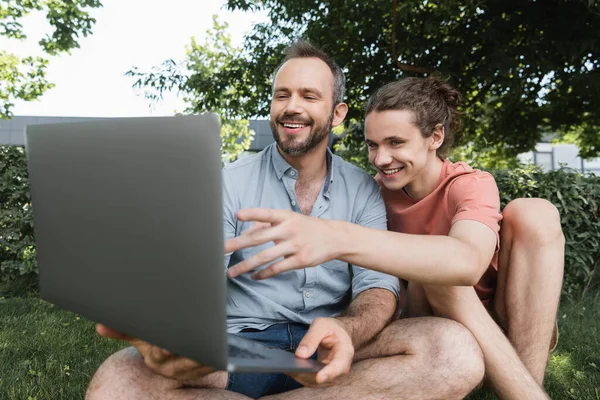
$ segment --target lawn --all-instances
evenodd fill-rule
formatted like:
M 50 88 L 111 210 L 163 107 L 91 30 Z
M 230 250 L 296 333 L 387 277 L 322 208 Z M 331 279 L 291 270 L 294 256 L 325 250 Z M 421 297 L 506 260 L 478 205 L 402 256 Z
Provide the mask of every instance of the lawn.
M 96 369 L 107 356 L 122 347 L 121 343 L 96 336 L 93 323 L 36 298 L 0 298 L 0 399 L 39 400 L 82 399 L 88 382 Z M 552 355 L 546 380 L 546 389 L 552 399 L 575 399 L 600 400 L 600 293 L 589 295 L 584 302 L 577 304 L 563 304 L 559 314 L 560 338 L 558 350 Z M 493 395 L 483 391 L 470 396 L 470 400 L 493 399 Z

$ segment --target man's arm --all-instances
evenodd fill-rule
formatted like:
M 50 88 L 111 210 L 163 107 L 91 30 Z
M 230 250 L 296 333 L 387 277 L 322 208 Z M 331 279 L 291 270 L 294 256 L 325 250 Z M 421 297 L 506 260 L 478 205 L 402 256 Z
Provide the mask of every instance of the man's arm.
M 360 293 L 348 307 L 337 319 L 348 333 L 352 340 L 353 346 L 357 349 L 376 336 L 391 320 L 396 310 L 397 303 L 397 299 L 394 293 L 386 289 L 374 288 Z

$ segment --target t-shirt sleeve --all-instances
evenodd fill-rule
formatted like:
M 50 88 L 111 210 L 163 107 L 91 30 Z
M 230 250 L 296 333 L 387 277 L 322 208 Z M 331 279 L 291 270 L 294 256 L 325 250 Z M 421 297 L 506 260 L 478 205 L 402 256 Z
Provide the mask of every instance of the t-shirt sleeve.
M 501 218 L 499 193 L 497 185 L 492 175 L 486 172 L 478 172 L 457 177 L 451 186 L 449 193 L 449 211 L 453 214 L 451 225 L 460 220 L 472 220 L 482 223 L 492 229 L 496 235 L 496 243 L 499 248 L 499 238 L 500 222 Z

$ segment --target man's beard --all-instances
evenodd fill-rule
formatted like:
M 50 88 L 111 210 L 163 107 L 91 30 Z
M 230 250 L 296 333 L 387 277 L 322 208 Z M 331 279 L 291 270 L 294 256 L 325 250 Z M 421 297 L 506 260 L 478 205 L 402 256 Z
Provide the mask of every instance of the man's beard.
M 319 125 L 314 125 L 307 139 L 302 142 L 297 142 L 297 138 L 291 135 L 286 141 L 282 140 L 278 131 L 278 122 L 271 120 L 270 125 L 272 131 L 273 137 L 281 151 L 291 156 L 297 156 L 305 154 L 311 151 L 324 141 L 330 134 L 332 126 L 333 113 L 331 113 L 326 123 Z M 315 121 L 311 120 L 300 120 L 289 115 L 284 114 L 277 120 L 283 120 L 299 122 L 306 124 L 311 124 Z

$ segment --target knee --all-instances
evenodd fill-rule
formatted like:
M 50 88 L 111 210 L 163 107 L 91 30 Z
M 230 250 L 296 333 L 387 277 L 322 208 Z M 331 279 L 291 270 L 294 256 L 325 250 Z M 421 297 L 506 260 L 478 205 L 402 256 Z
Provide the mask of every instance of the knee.
M 461 394 L 464 397 L 480 384 L 484 378 L 485 370 L 485 366 L 482 352 L 477 342 L 471 332 L 465 327 L 459 323 L 449 319 L 441 318 L 432 318 L 432 322 L 429 339 L 429 346 L 430 352 L 429 356 L 437 366 L 446 364 L 450 374 L 453 378 L 448 380 L 447 384 L 451 386 L 450 392 Z
M 148 378 L 150 371 L 146 368 L 140 355 L 134 348 L 126 348 L 110 356 L 97 370 L 89 384 L 86 395 L 86 400 L 115 399 L 135 398 L 136 385 L 143 385 L 144 378 Z
M 503 219 L 503 227 L 508 226 L 514 235 L 513 239 L 522 238 L 530 243 L 535 243 L 537 246 L 545 244 L 559 245 L 560 243 L 564 244 L 565 239 L 562 230 L 559 211 L 553 204 L 546 200 L 538 198 L 520 198 L 514 200 L 507 204 L 502 213 Z

